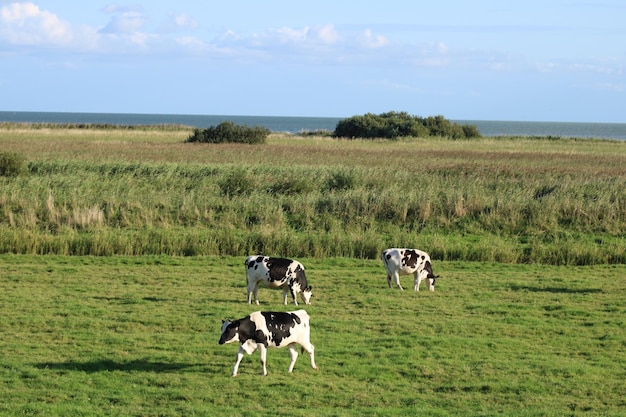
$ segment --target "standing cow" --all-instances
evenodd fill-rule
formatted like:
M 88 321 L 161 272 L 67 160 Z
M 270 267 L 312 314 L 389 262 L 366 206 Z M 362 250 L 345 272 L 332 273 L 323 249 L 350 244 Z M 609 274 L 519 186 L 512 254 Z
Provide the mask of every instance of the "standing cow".
M 430 256 L 425 252 L 416 249 L 398 248 L 391 248 L 383 251 L 381 257 L 386 269 L 389 288 L 392 288 L 392 278 L 398 288 L 404 290 L 400 284 L 399 276 L 402 275 L 414 274 L 414 290 L 419 292 L 419 287 L 422 280 L 426 278 L 429 290 L 434 292 L 435 286 L 435 282 L 438 277 L 433 274 Z
M 283 292 L 283 301 L 286 306 L 288 293 L 290 293 L 296 306 L 298 305 L 297 298 L 299 292 L 304 303 L 309 305 L 312 294 L 312 288 L 308 284 L 303 265 L 299 262 L 291 259 L 279 258 L 258 255 L 249 257 L 245 260 L 247 280 L 247 300 L 249 305 L 252 301 L 252 294 L 257 305 L 259 304 L 258 297 L 259 284 L 275 289 L 282 288 Z
M 301 345 L 302 351 L 306 351 L 310 354 L 311 368 L 318 370 L 314 358 L 314 347 L 310 342 L 310 333 L 309 316 L 305 310 L 298 310 L 293 312 L 254 312 L 244 318 L 233 321 L 228 320 L 223 321 L 221 337 L 218 344 L 230 343 L 236 341 L 240 344 L 232 374 L 233 377 L 237 376 L 238 369 L 245 352 L 250 355 L 258 348 L 260 352 L 260 358 L 262 366 L 262 375 L 267 376 L 266 361 L 267 347 L 289 347 L 291 361 L 288 372 L 292 372 L 298 356 L 296 344 Z

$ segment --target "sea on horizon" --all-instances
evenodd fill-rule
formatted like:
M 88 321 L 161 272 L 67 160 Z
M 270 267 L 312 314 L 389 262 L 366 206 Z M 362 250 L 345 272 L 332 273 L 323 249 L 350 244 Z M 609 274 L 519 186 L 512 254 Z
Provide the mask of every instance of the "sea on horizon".
M 303 131 L 334 130 L 338 122 L 344 118 L 335 117 L 309 117 L 263 116 L 155 114 L 108 113 L 38 112 L 0 111 L 0 122 L 29 123 L 86 124 L 143 125 L 174 124 L 202 128 L 213 126 L 225 121 L 252 126 L 261 125 L 274 132 L 298 133 Z M 594 138 L 626 140 L 626 123 L 551 122 L 470 120 L 452 120 L 450 121 L 463 125 L 475 125 L 483 136 L 491 137 L 500 136 L 538 136 Z

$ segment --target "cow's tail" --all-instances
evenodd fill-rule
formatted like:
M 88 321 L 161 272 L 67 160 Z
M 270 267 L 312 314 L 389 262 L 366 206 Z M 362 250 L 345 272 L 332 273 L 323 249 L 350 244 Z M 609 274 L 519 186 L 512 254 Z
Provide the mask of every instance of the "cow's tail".
M 384 261 L 382 262 L 386 264 L 387 263 L 385 258 L 386 250 L 383 250 L 381 254 L 381 260 Z
M 247 288 L 248 282 L 248 263 L 249 257 L 247 257 L 244 261 L 245 268 L 246 272 L 244 275 L 246 286 Z

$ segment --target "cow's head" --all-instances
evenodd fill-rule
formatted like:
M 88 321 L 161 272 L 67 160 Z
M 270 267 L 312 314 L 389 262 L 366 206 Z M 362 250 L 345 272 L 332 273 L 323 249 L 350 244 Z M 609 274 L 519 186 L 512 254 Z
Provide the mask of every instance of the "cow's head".
M 430 261 L 426 261 L 424 268 L 421 273 L 427 280 L 428 287 L 430 291 L 434 291 L 436 282 L 436 279 L 440 277 L 433 274 L 432 267 Z
M 239 321 L 232 322 L 228 319 L 222 321 L 221 336 L 219 340 L 219 344 L 231 343 L 238 340 L 238 333 Z
M 312 288 L 311 286 L 307 286 L 301 293 L 301 297 L 304 303 L 308 305 L 310 304 L 310 302 L 312 295 Z

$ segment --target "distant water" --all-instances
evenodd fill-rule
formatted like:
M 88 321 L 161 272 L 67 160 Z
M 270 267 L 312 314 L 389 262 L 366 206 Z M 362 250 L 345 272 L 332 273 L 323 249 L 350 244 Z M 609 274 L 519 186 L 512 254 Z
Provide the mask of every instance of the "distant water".
M 204 128 L 216 125 L 224 121 L 231 121 L 238 124 L 254 126 L 258 125 L 263 126 L 274 132 L 286 132 L 295 133 L 303 131 L 328 130 L 334 130 L 338 121 L 344 118 L 322 117 L 241 116 L 209 115 L 141 114 L 115 113 L 80 113 L 58 112 L 20 112 L 0 111 L 0 122 L 96 124 L 132 125 L 173 124 Z M 496 121 L 474 120 L 451 120 L 456 123 L 475 125 L 483 136 L 543 136 L 615 139 L 626 140 L 626 123 L 597 123 L 551 122 Z

